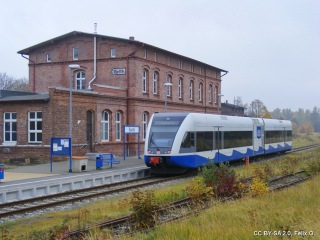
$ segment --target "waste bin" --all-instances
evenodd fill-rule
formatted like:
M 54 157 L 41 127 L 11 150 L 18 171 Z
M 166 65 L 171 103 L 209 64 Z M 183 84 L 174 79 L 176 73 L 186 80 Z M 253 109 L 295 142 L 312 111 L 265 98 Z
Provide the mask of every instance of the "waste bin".
M 96 169 L 101 169 L 103 166 L 103 157 L 104 156 L 100 155 L 96 157 Z
M 4 179 L 4 164 L 0 164 L 0 180 Z

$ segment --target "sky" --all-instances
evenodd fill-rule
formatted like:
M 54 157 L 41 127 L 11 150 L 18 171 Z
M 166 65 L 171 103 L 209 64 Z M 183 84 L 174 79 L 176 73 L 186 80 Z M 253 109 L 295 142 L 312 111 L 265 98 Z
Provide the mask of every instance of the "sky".
M 57 0 L 53 1 L 33 0 L 2 0 L 0 14 L 0 72 L 16 78 L 28 77 L 28 61 L 17 54 L 18 51 L 72 31 L 94 33 L 94 23 L 97 23 L 97 34 L 123 38 L 134 36 L 136 40 L 185 56 L 228 71 L 228 74 L 222 77 L 222 102 L 233 103 L 235 97 L 241 97 L 243 103 L 250 103 L 256 99 L 262 101 L 269 111 L 289 108 L 294 111 L 300 108 L 312 110 L 315 106 L 320 108 L 320 0 L 270 0 L 266 1 L 256 0 L 163 0 L 159 1 L 145 0 L 121 0 L 117 1 L 105 0 Z

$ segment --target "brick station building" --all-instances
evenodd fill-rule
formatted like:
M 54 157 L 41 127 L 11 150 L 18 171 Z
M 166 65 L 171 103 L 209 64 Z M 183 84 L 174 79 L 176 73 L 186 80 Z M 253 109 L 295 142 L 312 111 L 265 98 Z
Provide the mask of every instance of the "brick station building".
M 29 62 L 29 82 L 30 92 L 26 93 L 10 91 L 1 91 L 0 99 L 2 120 L 0 124 L 0 158 L 23 157 L 27 155 L 34 157 L 48 157 L 50 152 L 50 137 L 69 137 L 70 75 L 72 80 L 72 129 L 73 151 L 74 155 L 82 155 L 88 152 L 109 152 L 119 155 L 123 155 L 123 141 L 126 136 L 128 154 L 133 155 L 137 154 L 137 135 L 124 135 L 123 129 L 125 125 L 136 125 L 140 126 L 141 150 L 142 154 L 146 127 L 152 113 L 165 111 L 165 101 L 167 105 L 167 111 L 182 111 L 211 113 L 216 114 L 220 113 L 219 94 L 221 90 L 221 78 L 227 71 L 193 59 L 136 40 L 132 37 L 124 39 L 101 35 L 74 31 L 27 48 L 17 52 Z

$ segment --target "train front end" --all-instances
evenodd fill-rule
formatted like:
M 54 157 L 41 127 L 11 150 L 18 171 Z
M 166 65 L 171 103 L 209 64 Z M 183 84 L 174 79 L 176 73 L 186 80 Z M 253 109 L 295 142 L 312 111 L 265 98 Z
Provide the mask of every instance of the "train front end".
M 152 117 L 148 126 L 147 131 L 145 142 L 144 156 L 144 160 L 146 165 L 152 168 L 152 173 L 183 173 L 188 169 L 184 169 L 177 167 L 169 166 L 170 158 L 173 152 L 173 146 L 176 135 L 183 121 L 186 117 L 188 113 L 155 113 Z

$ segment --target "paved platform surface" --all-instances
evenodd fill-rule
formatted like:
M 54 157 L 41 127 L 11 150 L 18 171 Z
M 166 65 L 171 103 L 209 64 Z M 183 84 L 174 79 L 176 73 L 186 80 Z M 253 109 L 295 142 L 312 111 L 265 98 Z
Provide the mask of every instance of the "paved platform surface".
M 4 179 L 0 180 L 0 184 L 2 183 L 6 183 L 14 181 L 19 181 L 28 179 L 43 178 L 53 177 L 59 175 L 66 175 L 73 176 L 80 175 L 84 173 L 93 173 L 101 171 L 115 171 L 123 169 L 127 169 L 131 167 L 133 168 L 137 166 L 145 166 L 143 156 L 140 156 L 140 160 L 137 155 L 132 157 L 126 157 L 125 161 L 122 157 L 116 157 L 116 160 L 119 160 L 121 162 L 118 164 L 113 164 L 111 169 L 111 165 L 103 166 L 102 170 L 96 170 L 96 160 L 88 160 L 87 167 L 85 171 L 79 172 L 69 172 L 70 164 L 69 160 L 65 161 L 61 161 L 57 162 L 53 161 L 52 166 L 52 173 L 51 170 L 51 163 L 47 163 L 34 165 L 18 166 L 14 168 L 10 169 L 5 169 L 4 175 Z

